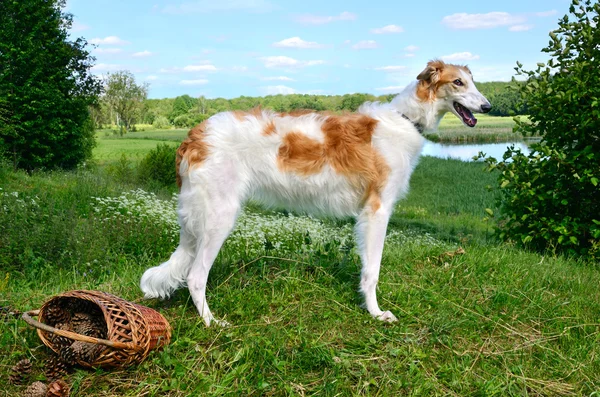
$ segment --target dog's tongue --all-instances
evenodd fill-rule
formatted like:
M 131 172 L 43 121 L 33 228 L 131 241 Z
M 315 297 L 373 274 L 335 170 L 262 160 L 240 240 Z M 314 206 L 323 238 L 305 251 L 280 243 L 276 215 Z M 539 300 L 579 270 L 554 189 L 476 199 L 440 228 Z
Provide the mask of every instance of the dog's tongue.
M 477 123 L 477 119 L 476 119 L 471 111 L 459 103 L 458 102 L 454 102 L 454 106 L 459 115 L 461 116 L 464 123 L 470 127 L 474 127 Z

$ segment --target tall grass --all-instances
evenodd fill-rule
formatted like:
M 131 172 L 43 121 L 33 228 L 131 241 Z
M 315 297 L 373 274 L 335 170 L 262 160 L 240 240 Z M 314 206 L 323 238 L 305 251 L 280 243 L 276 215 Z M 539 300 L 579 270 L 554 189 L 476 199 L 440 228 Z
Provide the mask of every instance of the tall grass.
M 29 174 L 0 169 L 0 228 L 0 308 L 0 379 L 6 379 L 10 366 L 23 357 L 32 358 L 38 375 L 46 353 L 34 331 L 10 312 L 38 308 L 46 298 L 68 289 L 101 289 L 161 310 L 173 327 L 173 342 L 140 365 L 122 370 L 78 370 L 69 376 L 73 396 L 307 395 L 332 396 L 346 395 L 413 396 L 450 395 L 590 395 L 600 390 L 600 357 L 599 350 L 600 273 L 597 265 L 531 253 L 489 240 L 484 208 L 492 206 L 495 193 L 485 188 L 495 176 L 482 172 L 482 165 L 424 157 L 415 171 L 409 196 L 399 203 L 389 227 L 379 286 L 380 305 L 398 315 L 399 322 L 386 325 L 368 317 L 357 289 L 361 265 L 351 236 L 352 222 L 325 220 L 248 208 L 217 259 L 209 280 L 208 299 L 215 315 L 232 323 L 231 328 L 205 328 L 185 289 L 165 301 L 142 301 L 138 285 L 143 270 L 167 259 L 176 242 L 174 203 L 170 194 L 141 191 L 114 181 L 101 172 Z M 16 395 L 21 389 L 8 385 L 0 393 Z

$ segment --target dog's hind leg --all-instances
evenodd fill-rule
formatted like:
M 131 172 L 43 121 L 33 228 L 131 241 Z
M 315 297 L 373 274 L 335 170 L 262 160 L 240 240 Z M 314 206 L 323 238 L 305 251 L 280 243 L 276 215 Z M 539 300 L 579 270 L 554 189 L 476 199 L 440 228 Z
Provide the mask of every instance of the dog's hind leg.
M 168 260 L 160 265 L 146 270 L 141 279 L 140 286 L 146 298 L 159 298 L 163 299 L 168 297 L 185 282 L 193 259 L 193 249 L 192 238 L 183 229 L 180 234 L 180 244 Z
M 397 320 L 395 316 L 389 311 L 382 311 L 379 307 L 376 295 L 376 290 L 379 277 L 382 255 L 388 222 L 390 214 L 390 210 L 381 205 L 374 211 L 372 206 L 368 205 L 362 211 L 357 220 L 356 228 L 357 240 L 359 244 L 362 267 L 360 285 L 360 290 L 364 294 L 366 307 L 369 313 L 374 317 L 380 320 L 388 322 L 393 322 Z
M 210 326 L 213 321 L 222 326 L 227 325 L 226 321 L 216 320 L 210 310 L 206 298 L 206 289 L 209 273 L 212 266 L 222 245 L 232 230 L 240 208 L 240 204 L 238 200 L 226 199 L 224 196 L 219 198 L 211 199 L 207 206 L 208 213 L 205 219 L 206 227 L 203 232 L 197 247 L 196 254 L 189 272 L 187 276 L 187 285 L 194 303 L 206 326 Z

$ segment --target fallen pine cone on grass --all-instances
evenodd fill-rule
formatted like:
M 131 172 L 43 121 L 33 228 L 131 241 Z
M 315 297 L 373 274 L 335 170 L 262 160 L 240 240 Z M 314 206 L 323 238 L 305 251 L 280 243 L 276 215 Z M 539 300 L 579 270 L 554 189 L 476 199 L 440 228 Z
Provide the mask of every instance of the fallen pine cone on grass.
M 70 387 L 65 381 L 61 380 L 56 380 L 48 385 L 46 397 L 68 397 L 70 394 Z
M 26 378 L 30 375 L 32 367 L 32 362 L 28 359 L 22 359 L 14 365 L 11 369 L 9 377 L 9 382 L 15 385 L 19 385 L 23 384 L 25 378 Z
M 47 392 L 47 387 L 43 382 L 37 381 L 28 386 L 28 388 L 23 392 L 22 396 L 25 397 L 45 397 Z

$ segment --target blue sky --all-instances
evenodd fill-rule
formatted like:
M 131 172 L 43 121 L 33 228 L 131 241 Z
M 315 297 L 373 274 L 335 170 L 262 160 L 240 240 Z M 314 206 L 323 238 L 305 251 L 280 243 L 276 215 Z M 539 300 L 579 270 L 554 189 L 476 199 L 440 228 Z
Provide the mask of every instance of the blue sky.
M 149 98 L 162 98 L 183 95 L 214 97 L 258 96 L 282 93 L 338 94 L 365 92 L 377 95 L 397 92 L 416 77 L 429 59 L 440 58 L 452 63 L 467 64 L 472 70 L 476 81 L 509 81 L 517 60 L 531 67 L 547 58 L 540 50 L 548 44 L 548 32 L 557 27 L 557 20 L 568 12 L 569 0 L 507 0 L 500 2 L 463 0 L 459 2 L 439 1 L 400 1 L 306 0 L 299 2 L 268 0 L 161 0 L 157 1 L 129 0 L 68 0 L 66 11 L 75 15 L 72 35 L 84 37 L 97 46 L 91 53 L 97 58 L 94 72 L 99 75 L 119 70 L 129 70 L 135 74 L 137 82 L 149 82 Z

